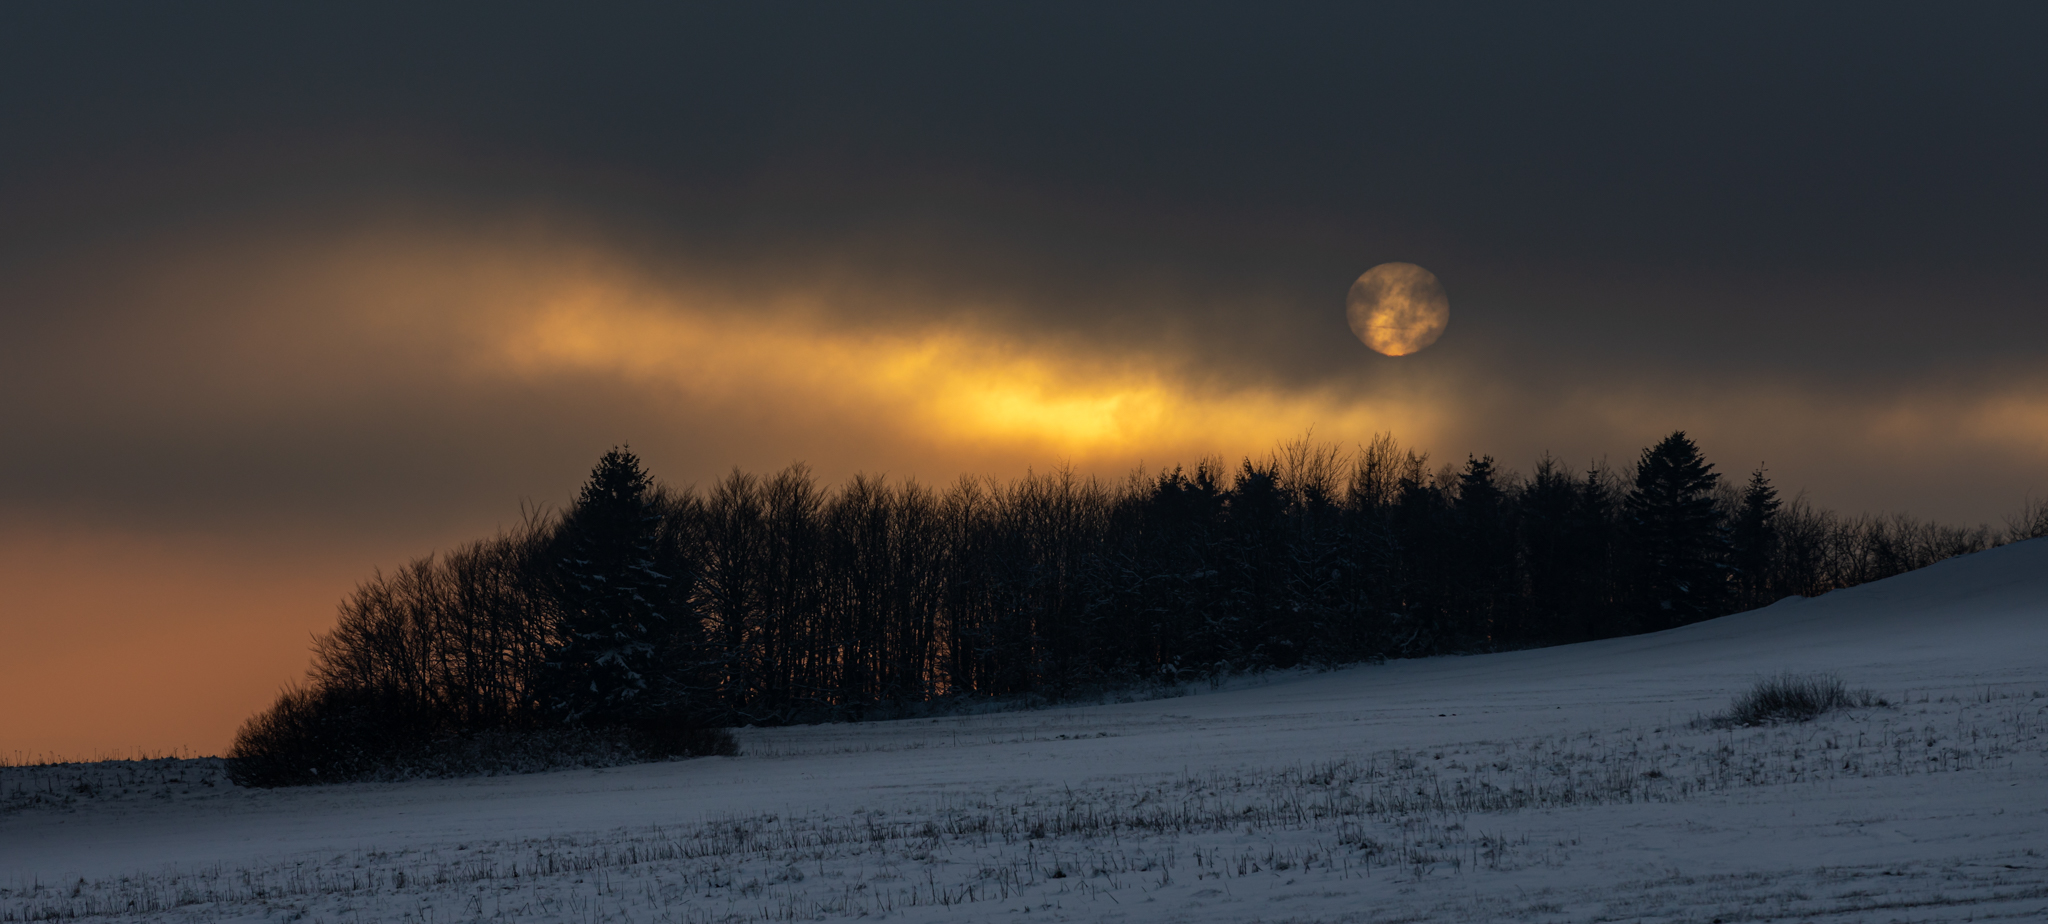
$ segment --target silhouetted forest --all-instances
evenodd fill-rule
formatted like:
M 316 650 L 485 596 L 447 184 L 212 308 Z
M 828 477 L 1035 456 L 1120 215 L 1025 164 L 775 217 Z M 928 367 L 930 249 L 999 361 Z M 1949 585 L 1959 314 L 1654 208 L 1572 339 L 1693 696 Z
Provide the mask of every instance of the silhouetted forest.
M 659 486 L 627 449 L 606 453 L 568 510 L 530 515 L 515 529 L 368 579 L 342 603 L 337 627 L 318 641 L 310 680 L 246 724 L 230 754 L 241 780 L 267 786 L 387 773 L 395 766 L 471 766 L 461 755 L 521 751 L 545 767 L 562 752 L 657 756 L 730 752 L 728 726 L 860 717 L 936 700 L 1038 695 L 1050 699 L 1127 683 L 1182 682 L 1246 671 L 1546 645 L 1656 630 L 1878 579 L 2014 539 L 2048 534 L 2048 504 L 2029 504 L 2005 531 L 1945 526 L 1903 516 L 1843 517 L 1782 496 L 1761 470 L 1726 481 L 1683 433 L 1672 433 L 1623 470 L 1540 459 L 1526 477 L 1482 457 L 1436 468 L 1386 435 L 1353 452 L 1303 439 L 1229 469 L 1214 461 L 1106 482 L 1061 470 L 1008 481 L 967 477 L 943 489 L 861 475 L 827 490 L 800 464 L 765 477 L 737 470 L 704 490 Z

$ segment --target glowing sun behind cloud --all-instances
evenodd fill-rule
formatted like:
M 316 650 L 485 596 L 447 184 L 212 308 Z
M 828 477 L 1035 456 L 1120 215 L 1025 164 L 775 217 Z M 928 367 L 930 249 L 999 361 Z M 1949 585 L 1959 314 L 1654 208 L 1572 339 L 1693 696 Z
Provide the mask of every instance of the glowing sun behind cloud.
M 643 387 L 678 390 L 694 400 L 769 408 L 782 417 L 852 420 L 926 446 L 1012 450 L 1084 461 L 1176 451 L 1191 453 L 1257 451 L 1312 427 L 1335 436 L 1420 425 L 1404 407 L 1316 390 L 1206 386 L 1151 361 L 1116 360 L 1050 343 L 1027 343 L 958 321 L 885 331 L 837 329 L 817 321 L 824 314 L 817 306 L 792 303 L 765 311 L 691 310 L 672 300 L 592 286 L 564 294 L 504 331 L 482 358 L 484 363 L 528 378 L 588 373 L 623 377 Z
M 1449 320 L 1448 300 L 1441 284 L 1428 270 L 1410 263 L 1393 262 L 1378 265 L 1361 275 L 1350 288 L 1347 299 L 1347 319 L 1354 334 L 1370 348 L 1387 356 L 1405 356 L 1419 351 L 1434 343 L 1444 332 Z

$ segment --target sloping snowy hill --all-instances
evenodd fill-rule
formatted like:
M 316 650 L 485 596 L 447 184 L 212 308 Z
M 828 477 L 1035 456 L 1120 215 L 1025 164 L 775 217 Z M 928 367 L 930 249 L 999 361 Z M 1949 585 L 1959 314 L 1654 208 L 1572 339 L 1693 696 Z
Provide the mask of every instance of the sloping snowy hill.
M 1528 651 L 1280 675 L 1168 700 L 939 719 L 743 731 L 741 757 L 521 777 L 258 792 L 209 790 L 0 814 L 0 920 L 68 913 L 201 920 L 306 915 L 308 920 L 742 920 L 887 915 L 919 920 L 1590 919 L 1602 918 L 1904 920 L 2048 914 L 2048 585 L 2048 539 L 1963 557 L 1890 580 L 1651 635 Z M 1725 732 L 1691 726 L 1761 675 L 1826 670 L 1893 703 L 1801 725 Z

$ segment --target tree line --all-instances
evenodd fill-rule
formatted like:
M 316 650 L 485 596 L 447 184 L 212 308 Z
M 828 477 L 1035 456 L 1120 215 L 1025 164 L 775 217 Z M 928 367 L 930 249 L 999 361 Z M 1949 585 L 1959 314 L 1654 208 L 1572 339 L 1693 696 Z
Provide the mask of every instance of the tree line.
M 1432 469 L 1429 458 L 1381 435 L 1353 452 L 1304 438 L 1228 469 L 1217 461 L 1105 481 L 1062 470 L 1004 481 L 969 477 L 943 488 L 858 475 L 829 491 L 800 463 L 766 477 L 737 470 L 703 490 L 659 485 L 628 449 L 607 452 L 566 511 L 532 513 L 511 530 L 370 578 L 343 601 L 335 629 L 318 639 L 310 678 L 244 727 L 229 755 L 243 781 L 275 785 L 387 773 L 396 764 L 520 747 L 649 756 L 730 752 L 728 726 L 860 717 L 910 704 L 979 697 L 1059 697 L 1125 683 L 1180 682 L 1253 670 L 1547 645 L 1656 630 L 1882 578 L 2017 538 L 2048 534 L 2048 504 L 2029 506 L 2005 533 L 1894 516 L 1845 517 L 1782 497 L 1761 468 L 1729 484 L 1681 431 L 1644 450 L 1631 468 L 1572 468 L 1545 456 L 1526 477 L 1482 456 Z

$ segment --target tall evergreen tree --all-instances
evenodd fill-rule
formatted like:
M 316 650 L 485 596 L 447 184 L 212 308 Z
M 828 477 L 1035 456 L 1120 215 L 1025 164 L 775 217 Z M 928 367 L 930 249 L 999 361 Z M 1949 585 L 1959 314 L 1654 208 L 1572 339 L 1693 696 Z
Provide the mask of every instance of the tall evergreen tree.
M 1722 614 L 1726 593 L 1727 542 L 1712 495 L 1718 478 L 1692 441 L 1680 430 L 1641 454 L 1626 505 L 1634 565 L 1633 582 L 1641 628 L 1652 630 L 1679 625 Z
M 1463 631 L 1473 645 L 1496 646 L 1521 642 L 1525 628 L 1514 609 L 1515 553 L 1508 495 L 1501 485 L 1492 456 L 1468 457 L 1468 464 L 1458 476 L 1458 493 L 1451 509 L 1454 565 L 1449 593 L 1467 623 Z
M 1231 606 L 1243 620 L 1232 627 L 1232 643 L 1243 663 L 1289 667 L 1299 661 L 1300 651 L 1294 640 L 1298 614 L 1287 606 L 1284 571 L 1288 557 L 1286 522 L 1289 504 L 1274 467 L 1245 459 L 1225 497 L 1224 527 L 1226 542 L 1219 557 L 1223 580 L 1232 589 Z
M 1206 673 L 1232 657 L 1230 626 L 1216 588 L 1219 584 L 1225 491 L 1215 467 L 1205 461 L 1190 475 L 1178 467 L 1154 478 L 1139 503 L 1131 538 L 1132 550 L 1114 577 L 1124 611 L 1140 617 L 1156 640 L 1154 661 L 1162 672 L 1173 677 L 1183 672 Z
M 656 569 L 656 541 L 663 519 L 654 497 L 652 480 L 631 451 L 616 447 L 600 459 L 563 524 L 563 552 L 557 563 L 562 643 L 547 660 L 553 674 L 549 709 L 568 724 L 615 725 L 632 723 L 653 704 L 653 694 L 662 683 L 662 648 L 679 625 L 671 599 L 670 578 Z
M 1448 521 L 1448 500 L 1440 484 L 1435 484 L 1426 470 L 1427 456 L 1410 452 L 1405 457 L 1397 484 L 1397 502 L 1389 514 L 1389 531 L 1395 551 L 1387 579 L 1392 615 L 1389 654 L 1402 657 L 1438 650 L 1445 645 L 1461 643 L 1446 628 L 1452 621 L 1448 592 L 1451 539 Z
M 1620 482 L 1602 462 L 1589 467 L 1578 485 L 1578 497 L 1570 518 L 1569 535 L 1574 554 L 1574 586 L 1579 597 L 1575 630 L 1579 638 L 1603 637 L 1627 632 L 1631 615 L 1622 611 L 1621 575 L 1618 570 L 1626 525 L 1622 494 L 1617 490 Z
M 1534 636 L 1547 639 L 1567 638 L 1578 628 L 1567 624 L 1584 604 L 1578 591 L 1578 572 L 1588 564 L 1573 542 L 1573 517 L 1579 501 L 1579 488 L 1570 472 L 1547 454 L 1538 460 L 1533 477 L 1519 497 L 1518 530 L 1528 595 L 1527 627 Z
M 1777 540 L 1776 515 L 1781 506 L 1777 491 L 1770 483 L 1760 466 L 1753 473 L 1743 492 L 1732 530 L 1732 563 L 1739 596 L 1736 605 L 1746 608 L 1767 604 L 1774 592 L 1771 568 L 1776 552 Z

